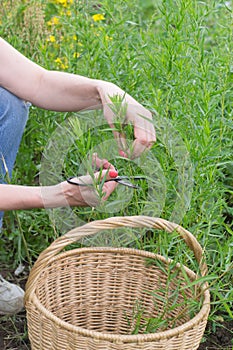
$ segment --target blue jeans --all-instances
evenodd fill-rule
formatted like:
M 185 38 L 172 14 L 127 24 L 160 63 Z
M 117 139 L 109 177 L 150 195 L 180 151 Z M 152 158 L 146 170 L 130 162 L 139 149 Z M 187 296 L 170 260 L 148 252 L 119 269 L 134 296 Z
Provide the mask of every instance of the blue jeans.
M 0 88 L 0 183 L 6 182 L 6 166 L 7 168 L 8 175 L 11 179 L 13 168 L 18 150 L 28 117 L 29 108 L 30 104 L 20 99 L 8 91 L 1 87 Z M 2 226 L 3 212 L 0 212 L 0 231 Z

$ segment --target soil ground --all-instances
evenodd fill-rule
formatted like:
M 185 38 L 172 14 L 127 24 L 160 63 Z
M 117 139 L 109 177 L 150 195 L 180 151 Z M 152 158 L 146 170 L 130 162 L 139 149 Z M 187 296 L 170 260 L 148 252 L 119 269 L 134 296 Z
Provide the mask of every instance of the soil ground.
M 23 311 L 12 317 L 0 316 L 0 350 L 30 350 L 30 344 L 27 336 L 26 317 L 25 311 Z M 213 329 L 212 325 L 208 323 L 206 330 L 204 339 L 205 341 L 199 346 L 198 350 L 233 350 L 233 320 L 228 322 L 223 322 Z M 27 272 L 24 272 L 20 277 L 16 278 L 12 272 L 7 269 L 1 269 L 1 275 L 5 278 L 10 282 L 19 284 L 24 289 L 27 278 Z

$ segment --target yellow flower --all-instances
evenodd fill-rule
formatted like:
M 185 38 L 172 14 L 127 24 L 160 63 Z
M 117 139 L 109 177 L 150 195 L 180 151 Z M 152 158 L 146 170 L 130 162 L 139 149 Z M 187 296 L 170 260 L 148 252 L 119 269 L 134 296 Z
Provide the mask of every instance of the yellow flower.
M 55 25 L 59 23 L 59 18 L 55 17 L 52 18 L 52 23 Z
M 105 19 L 104 15 L 102 14 L 96 14 L 92 16 L 92 18 L 95 22 L 100 21 Z
M 56 58 L 55 61 L 56 63 L 60 65 L 61 63 L 62 65 L 62 62 L 60 58 Z
M 73 40 L 76 41 L 77 41 L 77 35 L 74 34 L 73 36 Z
M 68 68 L 68 65 L 67 64 L 63 64 L 63 62 L 60 66 L 62 70 L 64 70 Z
M 73 57 L 74 58 L 79 58 L 80 57 L 80 53 L 78 52 L 74 52 Z
M 50 35 L 49 37 L 49 41 L 53 43 L 56 42 L 56 39 L 54 35 Z
M 68 68 L 68 61 L 66 57 L 62 58 L 62 59 L 58 57 L 58 58 L 55 59 L 55 63 L 57 63 L 57 67 L 58 69 L 62 69 L 63 70 Z
M 59 18 L 55 17 L 53 17 L 46 23 L 50 26 L 59 24 Z
M 70 5 L 73 4 L 73 0 L 55 0 L 55 3 L 64 6 L 62 7 L 67 7 L 69 3 Z
M 58 4 L 60 4 L 65 7 L 67 6 L 67 0 L 56 0 L 55 2 Z
M 109 41 L 110 39 L 110 41 L 114 39 L 110 36 L 106 35 L 105 36 L 106 41 Z

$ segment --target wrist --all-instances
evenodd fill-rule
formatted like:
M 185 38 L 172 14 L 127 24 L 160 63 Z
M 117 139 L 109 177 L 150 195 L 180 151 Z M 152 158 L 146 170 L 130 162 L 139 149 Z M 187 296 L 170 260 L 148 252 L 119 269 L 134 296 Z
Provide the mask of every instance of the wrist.
M 63 189 L 62 183 L 59 184 L 51 186 L 42 186 L 40 190 L 41 198 L 43 205 L 44 208 L 54 208 L 70 206 L 66 196 L 66 192 Z

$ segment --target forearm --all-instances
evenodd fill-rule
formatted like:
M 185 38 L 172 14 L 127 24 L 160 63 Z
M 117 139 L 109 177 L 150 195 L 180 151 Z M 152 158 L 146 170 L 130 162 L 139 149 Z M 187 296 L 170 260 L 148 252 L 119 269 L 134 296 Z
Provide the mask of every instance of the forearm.
M 44 109 L 58 111 L 79 111 L 85 109 L 103 109 L 103 104 L 109 102 L 103 99 L 103 96 L 107 96 L 111 97 L 115 95 L 119 95 L 126 98 L 128 103 L 137 103 L 130 95 L 125 95 L 124 91 L 114 84 L 106 81 L 93 79 L 82 76 L 69 73 L 54 71 L 43 70 L 40 80 L 40 85 L 37 89 L 37 93 L 27 98 L 24 95 L 24 99 L 27 99 L 35 105 Z
M 64 194 L 61 184 L 53 186 L 47 186 L 43 187 L 37 186 L 22 186 L 14 185 L 0 184 L 0 210 L 4 211 L 13 210 L 23 210 L 37 208 L 52 208 L 64 206 L 69 205 Z
M 98 85 L 105 85 L 105 82 L 100 81 L 69 73 L 44 70 L 40 80 L 40 85 L 35 95 L 29 100 L 35 105 L 44 109 L 58 111 L 79 111 L 85 109 L 91 109 L 102 108 L 102 104 L 98 90 Z
M 43 205 L 40 193 L 40 188 L 34 187 L 21 186 L 13 185 L 9 185 L 1 184 L 0 187 L 0 210 L 13 210 L 20 209 L 39 208 L 43 207 Z

